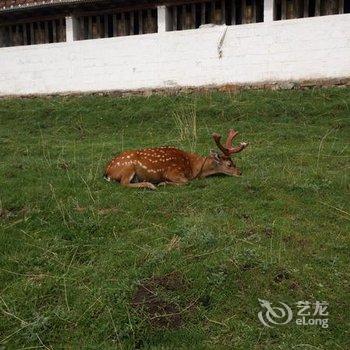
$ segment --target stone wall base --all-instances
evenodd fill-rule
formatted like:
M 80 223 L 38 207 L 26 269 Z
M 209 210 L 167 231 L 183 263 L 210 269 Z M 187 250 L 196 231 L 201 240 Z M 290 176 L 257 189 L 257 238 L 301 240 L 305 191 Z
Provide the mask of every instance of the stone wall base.
M 59 93 L 23 95 L 12 95 L 0 96 L 0 99 L 13 98 L 47 98 L 59 96 L 87 96 L 91 95 L 96 96 L 105 96 L 128 97 L 133 96 L 170 95 L 198 93 L 208 93 L 216 91 L 230 93 L 237 93 L 244 90 L 303 90 L 329 88 L 335 87 L 338 88 L 350 88 L 350 77 L 345 78 L 311 80 L 295 81 L 271 82 L 243 84 L 208 85 L 199 87 L 189 86 L 170 88 L 142 89 L 136 90 L 117 90 L 86 92 L 79 93 L 75 92 L 69 92 Z

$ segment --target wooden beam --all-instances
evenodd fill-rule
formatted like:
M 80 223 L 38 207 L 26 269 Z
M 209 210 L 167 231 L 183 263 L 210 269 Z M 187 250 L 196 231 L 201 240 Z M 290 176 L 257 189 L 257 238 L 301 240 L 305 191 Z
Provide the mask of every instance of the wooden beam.
M 88 39 L 92 39 L 93 38 L 93 34 L 92 31 L 93 33 L 92 20 L 92 16 L 89 16 L 88 19 Z
M 26 24 L 22 24 L 23 41 L 23 45 L 27 45 L 28 43 L 27 32 L 27 28 Z
M 44 34 L 45 38 L 44 39 L 45 43 L 49 43 L 50 41 L 49 34 L 48 21 L 45 21 L 44 24 Z
M 304 0 L 304 3 L 303 16 L 305 18 L 309 17 L 309 0 Z
M 173 31 L 175 31 L 179 28 L 177 28 L 178 24 L 178 6 L 174 5 L 176 6 L 173 6 Z
M 222 19 L 221 23 L 224 24 L 226 23 L 226 15 L 225 0 L 221 0 L 221 13 Z
M 5 37 L 5 28 L 4 26 L 0 26 L 0 47 L 4 47 L 6 46 Z
M 9 46 L 13 46 L 13 30 L 12 26 L 9 26 Z
M 315 3 L 315 16 L 320 16 L 321 14 L 321 0 L 316 0 Z
M 58 20 L 57 31 L 57 42 L 61 42 L 62 40 L 62 21 L 60 20 Z
M 121 12 L 121 17 L 122 33 L 123 31 L 122 35 L 127 35 L 126 29 L 126 25 L 125 14 L 124 11 L 122 14 Z
M 57 42 L 57 31 L 56 24 L 56 20 L 52 20 L 51 23 L 52 21 L 52 31 L 53 39 L 53 43 Z
M 182 5 L 181 20 L 181 26 L 180 31 L 181 29 L 183 30 L 187 28 L 185 28 L 186 18 L 186 14 L 187 10 L 186 9 L 186 5 Z
M 79 40 L 84 40 L 85 38 L 85 17 L 80 17 L 79 20 L 79 28 L 80 26 L 79 33 L 80 31 L 79 36 Z
M 244 24 L 246 23 L 245 12 L 246 14 L 246 0 L 242 0 L 241 7 L 241 23 Z
M 212 0 L 210 3 L 210 9 L 211 7 L 210 16 L 210 23 L 214 23 L 215 21 L 215 1 Z
M 281 0 L 281 18 L 282 20 L 286 20 L 287 16 L 287 5 L 286 0 Z
M 324 1 L 324 0 L 322 1 L 320 0 L 320 17 L 322 13 L 322 15 L 328 15 L 331 8 L 331 2 L 334 0 L 328 0 Z M 317 3 L 316 6 L 317 8 Z
M 35 44 L 35 39 L 34 28 L 34 24 L 32 21 L 30 24 L 30 44 L 33 45 Z
M 101 18 L 99 14 L 97 17 L 96 15 L 96 34 L 97 38 L 101 38 L 102 37 L 101 34 Z
M 251 4 L 252 8 L 252 23 L 256 23 L 257 21 L 257 4 L 256 0 L 252 0 Z
M 104 37 L 107 38 L 108 38 L 108 15 L 105 14 L 104 17 Z
M 61 18 L 60 21 L 61 37 L 61 38 L 63 42 L 66 41 L 66 23 L 65 18 Z
M 112 19 L 113 33 L 113 37 L 116 37 L 117 35 L 117 21 L 116 16 L 117 15 L 113 14 Z
M 151 9 L 147 9 L 147 14 L 146 27 L 144 31 L 145 33 L 149 33 L 153 31 L 151 30 L 154 28 L 150 27 L 153 25 L 152 20 L 152 16 Z
M 206 22 L 206 3 L 201 3 L 201 25 L 204 25 Z
M 42 43 L 46 43 L 45 30 L 45 22 L 40 22 L 40 26 L 41 38 Z
M 231 25 L 236 25 L 236 0 L 231 0 Z
M 196 28 L 196 4 L 192 3 L 194 4 L 191 4 L 191 9 L 192 25 L 192 29 Z
M 131 11 L 130 14 L 130 35 L 134 35 L 135 33 L 134 18 L 134 11 Z
M 42 29 L 41 22 L 37 22 L 37 29 L 38 37 L 37 44 L 42 44 L 43 38 L 43 33 Z
M 15 43 L 13 43 L 17 46 L 20 45 L 19 40 L 20 35 L 19 32 L 19 25 L 16 25 L 15 28 Z
M 143 12 L 141 9 L 138 14 L 139 20 L 139 34 L 143 34 Z
M 294 18 L 299 18 L 300 16 L 300 2 L 299 0 L 295 0 L 293 1 L 294 9 Z
M 4 45 L 5 47 L 10 46 L 9 38 L 9 34 L 10 26 L 6 26 L 5 28 L 4 26 Z

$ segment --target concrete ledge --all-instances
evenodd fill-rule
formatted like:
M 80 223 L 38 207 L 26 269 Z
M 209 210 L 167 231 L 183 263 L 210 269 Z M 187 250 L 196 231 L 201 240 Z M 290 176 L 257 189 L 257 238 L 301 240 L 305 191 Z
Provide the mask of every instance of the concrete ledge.
M 109 90 L 86 92 L 71 92 L 57 93 L 41 94 L 19 95 L 10 95 L 0 96 L 0 99 L 19 98 L 23 99 L 44 98 L 48 98 L 60 96 L 112 96 L 121 97 L 140 96 L 163 95 L 169 96 L 181 93 L 185 94 L 198 93 L 208 93 L 217 91 L 229 93 L 237 93 L 244 90 L 299 90 L 318 89 L 335 87 L 340 88 L 350 88 L 350 77 L 346 77 L 342 78 L 295 81 L 285 81 L 273 82 L 238 84 L 211 85 L 199 86 L 189 86 L 169 88 L 144 89 L 126 90 Z

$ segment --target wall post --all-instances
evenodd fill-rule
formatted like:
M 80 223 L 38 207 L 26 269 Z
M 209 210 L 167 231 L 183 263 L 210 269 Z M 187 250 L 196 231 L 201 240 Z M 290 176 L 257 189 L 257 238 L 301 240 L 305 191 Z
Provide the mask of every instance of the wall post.
M 275 16 L 274 12 L 275 7 L 274 0 L 264 0 L 264 22 L 273 22 L 274 20 L 274 16 Z
M 78 29 L 79 31 L 78 23 L 77 19 L 73 16 L 67 16 L 66 19 L 66 41 L 68 42 L 72 42 L 76 40 L 78 40 Z
M 162 6 L 157 6 L 158 29 L 158 33 L 162 33 L 168 31 L 170 31 L 172 27 L 171 25 L 172 23 L 171 18 L 171 14 L 170 10 L 167 6 L 161 5 Z

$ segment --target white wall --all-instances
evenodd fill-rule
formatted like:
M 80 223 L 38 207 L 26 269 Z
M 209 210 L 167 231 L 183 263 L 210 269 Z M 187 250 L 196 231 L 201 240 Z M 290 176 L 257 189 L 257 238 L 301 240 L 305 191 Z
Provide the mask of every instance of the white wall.
M 334 78 L 343 77 L 350 77 L 350 14 L 339 15 L 242 25 L 232 26 L 217 26 L 211 28 L 162 33 L 41 45 L 0 48 L 0 95 L 16 95 L 46 93 L 136 89 L 227 84 Z M 219 58 L 218 45 L 226 29 L 226 33 L 222 47 L 222 58 Z

